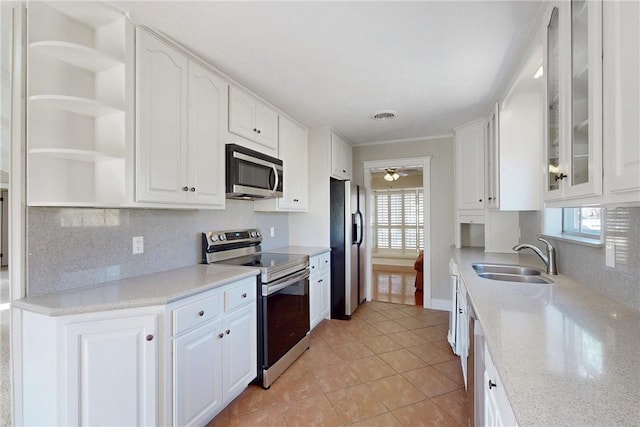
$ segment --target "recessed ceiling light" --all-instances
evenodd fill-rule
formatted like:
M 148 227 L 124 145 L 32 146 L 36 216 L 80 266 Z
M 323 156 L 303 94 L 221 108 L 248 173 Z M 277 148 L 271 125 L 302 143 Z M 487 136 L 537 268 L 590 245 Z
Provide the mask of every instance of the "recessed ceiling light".
M 397 112 L 393 110 L 381 110 L 373 113 L 371 113 L 369 117 L 374 120 L 387 120 L 395 118 L 397 116 Z

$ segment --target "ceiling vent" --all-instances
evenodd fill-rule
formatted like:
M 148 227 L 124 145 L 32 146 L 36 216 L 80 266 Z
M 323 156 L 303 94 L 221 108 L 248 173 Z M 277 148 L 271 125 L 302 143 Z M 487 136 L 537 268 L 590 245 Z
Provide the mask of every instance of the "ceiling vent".
M 369 117 L 374 120 L 389 120 L 394 118 L 397 116 L 397 112 L 392 110 L 383 110 L 372 113 Z

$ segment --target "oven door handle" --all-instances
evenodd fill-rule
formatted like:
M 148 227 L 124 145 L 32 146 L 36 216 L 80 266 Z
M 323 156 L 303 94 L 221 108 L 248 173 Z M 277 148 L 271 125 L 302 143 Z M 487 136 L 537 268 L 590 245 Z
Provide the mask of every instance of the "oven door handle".
M 303 272 L 287 277 L 268 285 L 262 285 L 262 296 L 268 296 L 277 292 L 298 281 L 306 279 L 311 275 L 308 269 L 305 269 Z

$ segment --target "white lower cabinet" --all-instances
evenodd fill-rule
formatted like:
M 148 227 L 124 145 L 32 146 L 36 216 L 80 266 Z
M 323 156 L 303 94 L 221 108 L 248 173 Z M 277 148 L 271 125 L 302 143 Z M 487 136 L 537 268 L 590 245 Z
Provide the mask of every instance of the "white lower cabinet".
M 171 376 L 173 383 L 172 398 L 172 410 L 173 426 L 196 426 L 205 424 L 224 408 L 224 406 L 239 395 L 256 376 L 257 364 L 257 317 L 256 294 L 257 288 L 255 276 L 235 283 L 200 294 L 178 302 L 169 307 L 173 324 L 174 337 L 171 348 L 172 354 Z
M 330 318 L 331 305 L 330 298 L 331 287 L 330 276 L 330 253 L 326 252 L 319 255 L 311 257 L 309 261 L 311 273 L 309 280 L 310 324 L 311 329 L 318 325 L 322 320 Z
M 219 318 L 173 340 L 173 371 L 174 391 L 173 395 L 174 413 L 174 425 L 186 426 L 203 424 L 211 418 L 209 414 L 216 412 L 222 407 L 222 383 L 219 379 L 222 362 L 222 351 L 221 338 L 222 332 L 221 321 Z
M 22 403 L 22 425 L 159 425 L 158 359 L 162 338 L 159 322 L 161 307 L 148 309 L 116 311 L 52 317 L 25 311 L 22 317 L 23 336 L 22 355 Z
M 502 383 L 499 377 L 495 366 L 492 360 L 487 347 L 485 343 L 484 354 L 484 426 L 489 427 L 517 426 L 517 423 Z
M 256 376 L 257 364 L 257 332 L 256 307 L 255 302 L 250 305 L 227 314 L 223 318 L 223 328 L 224 332 L 222 373 L 223 385 L 223 398 L 225 405 L 239 395 Z
M 17 425 L 108 425 L 133 426 L 176 425 L 181 426 L 204 425 L 244 390 L 257 374 L 257 332 L 256 277 L 252 276 L 166 305 L 58 316 L 49 316 L 15 308 L 21 323 L 21 376 L 17 378 L 23 392 L 16 400 Z

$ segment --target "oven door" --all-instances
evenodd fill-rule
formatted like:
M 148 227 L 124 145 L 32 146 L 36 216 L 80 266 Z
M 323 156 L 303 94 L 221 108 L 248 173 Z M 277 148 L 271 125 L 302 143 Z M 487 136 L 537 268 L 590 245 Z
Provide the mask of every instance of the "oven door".
M 262 356 L 263 368 L 267 369 L 276 362 L 306 336 L 310 329 L 309 298 L 309 269 L 299 272 L 271 283 L 262 285 L 262 317 L 263 349 Z

